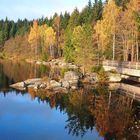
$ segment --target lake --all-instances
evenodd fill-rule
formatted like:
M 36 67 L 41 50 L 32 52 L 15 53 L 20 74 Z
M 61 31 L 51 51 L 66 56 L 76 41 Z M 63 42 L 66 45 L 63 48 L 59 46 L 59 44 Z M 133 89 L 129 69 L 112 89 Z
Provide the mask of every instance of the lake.
M 50 68 L 43 66 L 37 66 L 23 62 L 21 63 L 18 62 L 0 61 L 0 140 L 68 140 L 140 140 L 140 99 L 138 95 L 133 89 L 137 89 L 138 93 L 140 89 L 134 85 L 124 84 L 113 84 L 108 86 L 104 85 L 87 85 L 82 89 L 65 94 L 63 93 L 56 94 L 45 91 L 38 91 L 36 92 L 31 89 L 27 91 L 20 91 L 9 88 L 9 85 L 17 82 L 31 78 L 35 78 L 47 76 L 50 74 Z

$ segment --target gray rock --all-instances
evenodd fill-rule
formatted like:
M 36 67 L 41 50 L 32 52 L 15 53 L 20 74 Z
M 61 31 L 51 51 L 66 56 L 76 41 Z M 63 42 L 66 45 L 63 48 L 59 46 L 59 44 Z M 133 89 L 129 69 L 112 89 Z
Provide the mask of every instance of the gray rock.
M 48 86 L 47 85 L 46 83 L 42 83 L 40 86 L 40 88 L 44 89 Z
M 69 69 L 78 69 L 78 66 L 70 64 L 68 66 Z
M 16 83 L 10 86 L 10 87 L 21 90 L 24 90 L 28 87 L 32 85 L 34 86 L 32 86 L 33 88 L 36 87 L 37 88 L 40 84 L 41 86 L 42 80 L 41 78 L 36 78 L 34 79 L 29 79 L 25 81 Z
M 66 82 L 62 82 L 62 85 L 67 88 L 71 88 L 76 89 L 78 88 L 78 84 L 80 77 L 78 73 L 74 71 L 69 71 L 65 73 L 64 76 L 64 81 Z
M 73 80 L 71 81 L 75 80 L 79 80 L 79 76 L 77 72 L 73 71 L 69 71 L 65 73 L 64 76 L 64 80 L 66 81 L 70 81 Z
M 120 82 L 122 79 L 120 74 L 115 74 L 109 73 L 109 82 Z
M 40 87 L 40 85 L 43 83 L 41 82 L 37 82 L 33 85 Z
M 32 79 L 29 79 L 25 81 L 24 81 L 26 85 L 33 85 L 37 83 L 37 84 L 41 84 L 42 83 L 42 79 L 40 78 L 36 78 Z
M 28 88 L 34 88 L 35 85 L 28 85 Z
M 73 89 L 77 89 L 78 87 L 78 82 L 80 81 L 76 80 L 71 80 L 70 82 L 69 80 L 70 86 L 70 88 Z
M 59 62 L 58 66 L 61 68 L 63 68 L 67 67 L 67 64 L 64 62 Z
M 92 80 L 88 75 L 88 77 L 86 76 L 83 81 L 85 83 L 91 83 L 91 79 Z
M 79 81 L 80 80 L 70 80 L 68 81 L 70 85 L 77 85 Z
M 67 81 L 62 81 L 62 87 L 69 89 L 70 87 L 70 83 Z
M 50 64 L 47 62 L 42 61 L 44 62 L 41 64 L 46 65 Z
M 43 63 L 41 61 L 37 61 L 36 63 L 37 65 L 41 65 Z
M 19 82 L 17 83 L 9 86 L 12 88 L 22 91 L 26 90 L 26 86 L 24 82 Z
M 19 82 L 17 83 L 16 83 L 12 85 L 10 85 L 10 87 L 17 88 L 25 88 L 26 86 L 25 82 Z
M 78 87 L 76 86 L 71 86 L 71 89 L 74 90 L 78 89 Z
M 83 82 L 92 84 L 96 83 L 96 81 L 97 77 L 96 79 L 97 75 L 96 73 L 87 73 L 85 76 L 84 80 L 83 81 Z
M 36 85 L 34 85 L 34 90 L 38 90 L 40 88 Z
M 57 87 L 61 87 L 61 83 L 58 82 L 54 80 L 51 80 L 51 81 L 47 83 L 47 89 L 52 89 Z

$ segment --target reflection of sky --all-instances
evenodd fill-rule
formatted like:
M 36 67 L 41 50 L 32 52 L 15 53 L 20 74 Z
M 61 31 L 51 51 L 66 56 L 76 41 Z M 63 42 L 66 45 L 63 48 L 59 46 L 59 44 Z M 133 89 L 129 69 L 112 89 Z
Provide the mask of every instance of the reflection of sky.
M 69 135 L 68 134 L 68 130 L 64 129 L 66 124 L 67 116 L 66 114 L 62 113 L 61 114 L 59 110 L 54 109 L 50 109 L 49 105 L 45 103 L 40 103 L 39 104 L 37 100 L 32 101 L 28 94 L 22 95 L 21 94 L 17 95 L 13 92 L 11 93 L 6 95 L 6 98 L 1 92 L 0 95 L 0 139 L 3 140 L 32 140 L 58 140 L 56 139 L 63 140 L 78 140 L 82 138 Z M 99 139 L 98 135 L 95 131 L 92 133 L 88 132 L 83 139 L 88 140 L 97 140 Z

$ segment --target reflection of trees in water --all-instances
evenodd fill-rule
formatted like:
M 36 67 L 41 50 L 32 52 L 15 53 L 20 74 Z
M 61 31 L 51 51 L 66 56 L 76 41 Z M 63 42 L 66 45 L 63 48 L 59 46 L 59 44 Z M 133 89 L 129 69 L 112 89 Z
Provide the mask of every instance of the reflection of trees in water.
M 7 97 L 8 94 L 12 94 L 10 93 L 12 92 L 17 95 L 19 95 L 19 94 L 23 96 L 29 93 L 25 92 L 27 91 L 14 90 L 14 93 L 12 89 L 8 89 L 10 90 L 5 90 L 1 92 L 0 93 L 1 95 L 2 93 L 4 97 Z
M 116 139 L 122 139 L 123 137 L 125 128 L 127 127 L 129 122 L 131 118 L 130 118 L 132 110 L 131 107 L 131 103 L 132 103 L 130 98 L 129 97 L 121 96 L 112 92 L 111 93 L 108 89 L 108 93 L 106 92 L 108 94 L 100 94 L 100 95 L 96 97 L 96 107 L 95 111 L 96 117 L 96 128 L 100 135 L 106 137 L 107 140 L 109 136 L 110 137 Z
M 20 62 L 19 64 L 19 62 L 5 61 L 4 61 L 2 65 L 3 65 L 3 71 L 5 74 L 6 75 L 7 75 L 9 79 L 13 79 L 15 83 L 16 82 L 17 82 L 25 80 L 31 78 L 39 77 L 40 75 L 39 67 L 35 65 L 31 64 L 28 64 L 24 62 Z M 37 68 L 37 72 L 36 70 Z
M 59 93 L 55 94 L 50 91 L 42 91 L 36 92 L 30 88 L 29 90 L 30 96 L 31 94 L 32 99 L 37 98 L 39 102 L 45 102 L 49 104 L 51 108 L 55 108 L 67 113 L 68 117 L 65 128 L 68 129 L 69 133 L 73 135 L 79 136 L 84 136 L 88 130 L 92 131 L 95 126 L 98 132 L 99 132 L 100 136 L 105 137 L 106 140 L 115 139 L 119 140 L 125 138 L 129 140 L 136 139 L 140 136 L 140 103 L 135 101 L 127 96 L 116 94 L 116 91 L 110 91 L 107 86 L 99 85 L 91 88 L 87 86 L 83 89 L 66 94 Z M 30 78 L 36 77 L 40 77 L 44 75 L 49 75 L 52 77 L 58 77 L 59 73 L 58 69 L 54 69 L 50 72 L 49 68 L 42 66 L 37 66 L 29 64 L 24 63 L 10 62 L 5 62 L 2 64 L 0 64 L 0 89 L 6 89 L 10 84 Z M 6 96 L 7 92 L 6 90 L 2 93 Z M 24 94 L 24 93 L 17 91 L 17 94 Z
M 44 66 L 40 65 L 42 66 L 32 64 L 28 64 L 24 62 L 19 62 L 7 61 L 3 61 L 5 62 L 0 62 L 0 88 L 6 88 L 11 84 L 21 81 L 31 78 L 42 77 L 45 75 L 48 75 L 49 68 L 46 66 Z
M 136 101 L 133 103 L 132 109 L 133 108 L 132 112 L 131 117 L 132 118 L 129 124 L 128 128 L 126 132 L 127 137 L 128 135 L 128 140 L 134 139 L 135 140 L 139 140 L 140 138 L 140 102 Z
M 69 95 L 69 105 L 67 111 L 68 117 L 67 124 L 65 128 L 69 129 L 69 133 L 70 133 L 77 136 L 79 135 L 84 136 L 88 129 L 93 130 L 93 128 L 95 124 L 95 119 L 94 114 L 91 113 L 90 108 L 91 108 L 95 107 L 93 106 L 94 94 L 92 92 L 86 91 L 82 89 L 78 93 L 76 92 Z
M 51 79 L 56 79 L 60 78 L 60 70 L 56 68 L 51 68 L 51 70 L 49 66 L 41 65 L 29 64 L 25 62 L 21 62 L 7 61 L 0 61 L 0 88 L 8 88 L 8 86 L 14 83 L 22 81 L 33 78 L 48 77 L 53 78 Z
M 51 92 L 45 91 L 37 92 L 35 96 L 36 97 L 38 97 L 38 100 L 48 102 L 51 108 L 55 108 L 67 113 L 68 117 L 65 128 L 68 129 L 69 133 L 70 134 L 78 136 L 83 136 L 85 135 L 87 131 L 91 130 L 91 132 L 95 126 L 97 131 L 98 131 L 99 135 L 103 137 L 107 140 L 115 139 L 117 140 L 126 139 L 130 139 L 135 136 L 133 135 L 138 135 L 140 129 L 134 127 L 136 127 L 136 126 L 140 128 L 138 122 L 140 122 L 140 104 L 127 96 L 123 96 L 115 93 L 117 92 L 115 91 L 110 91 L 107 86 L 98 86 L 95 88 L 91 88 L 87 87 L 84 89 L 72 92 L 68 94 L 58 94 L 60 93 L 55 94 Z M 131 130 L 132 128 L 133 126 L 133 130 Z M 137 120 L 137 125 L 136 123 Z
M 0 89 L 3 89 L 5 91 L 7 86 L 13 82 L 13 79 L 9 80 L 7 76 L 5 75 L 4 74 L 3 69 L 3 65 L 0 64 Z

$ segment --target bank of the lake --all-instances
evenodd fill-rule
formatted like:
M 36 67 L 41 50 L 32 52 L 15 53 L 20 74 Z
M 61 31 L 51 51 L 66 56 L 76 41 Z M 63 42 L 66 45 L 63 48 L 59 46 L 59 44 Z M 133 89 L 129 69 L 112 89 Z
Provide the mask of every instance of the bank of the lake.
M 25 90 L 28 88 L 34 88 L 34 90 L 43 89 L 49 90 L 53 90 L 55 92 L 67 92 L 70 90 L 68 89 L 76 90 L 79 88 L 80 88 L 85 84 L 105 83 L 118 82 L 122 81 L 121 80 L 121 75 L 115 72 L 105 72 L 103 68 L 102 67 L 99 69 L 102 69 L 95 72 L 87 72 L 83 75 L 81 65 L 81 67 L 72 63 L 68 63 L 63 60 L 65 59 L 53 59 L 47 62 L 45 61 L 38 61 L 32 60 L 27 59 L 26 62 L 29 63 L 41 66 L 48 66 L 50 70 L 50 71 L 54 71 L 55 68 L 57 71 L 57 75 L 56 77 L 51 75 L 46 75 L 45 78 L 38 77 L 41 79 L 26 79 L 25 81 L 21 81 L 17 83 L 15 83 L 10 87 L 16 88 L 21 90 Z M 96 67 L 98 67 L 97 65 Z

